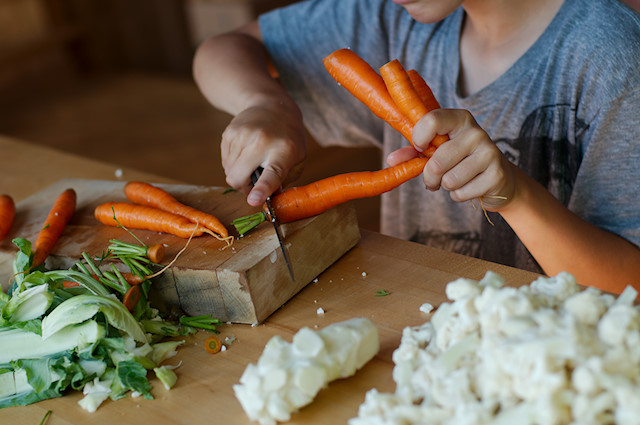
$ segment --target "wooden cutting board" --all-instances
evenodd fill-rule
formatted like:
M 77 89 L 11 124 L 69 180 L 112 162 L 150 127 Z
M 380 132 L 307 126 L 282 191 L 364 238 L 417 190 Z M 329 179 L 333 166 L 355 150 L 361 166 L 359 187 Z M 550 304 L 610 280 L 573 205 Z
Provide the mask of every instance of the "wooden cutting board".
M 354 207 L 348 203 L 334 208 L 318 216 L 282 225 L 281 229 L 293 270 L 295 282 L 291 280 L 272 225 L 266 221 L 243 237 L 236 239 L 232 247 L 226 248 L 224 243 L 207 235 L 192 239 L 175 264 L 154 281 L 152 288 L 152 305 L 165 311 L 177 307 L 190 315 L 210 314 L 226 322 L 254 324 L 264 320 L 361 240 Z M 123 229 L 104 226 L 93 217 L 93 210 L 98 204 L 109 201 L 127 201 L 123 192 L 124 182 L 78 179 L 63 179 L 17 204 L 16 219 L 10 233 L 0 244 L 0 278 L 5 288 L 12 272 L 11 266 L 16 250 L 11 240 L 16 237 L 24 237 L 34 242 L 56 197 L 65 189 L 73 188 L 79 197 L 76 212 L 46 263 L 48 268 L 69 268 L 79 260 L 83 252 L 99 256 L 112 239 L 135 243 L 135 239 Z M 237 192 L 224 193 L 226 189 L 200 186 L 157 184 L 185 204 L 215 215 L 229 228 L 230 233 L 237 237 L 235 230 L 229 223 L 234 219 L 258 211 L 246 204 L 245 194 Z M 147 245 L 162 243 L 166 245 L 165 264 L 172 260 L 188 241 L 171 235 L 133 229 L 134 234 Z

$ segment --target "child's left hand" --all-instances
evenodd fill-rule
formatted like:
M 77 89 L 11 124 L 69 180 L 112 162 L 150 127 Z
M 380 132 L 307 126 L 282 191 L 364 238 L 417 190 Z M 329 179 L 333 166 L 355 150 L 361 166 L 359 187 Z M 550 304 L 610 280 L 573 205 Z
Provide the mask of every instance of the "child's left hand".
M 477 123 L 468 110 L 437 109 L 427 114 L 415 125 L 412 136 L 415 149 L 409 146 L 390 153 L 387 158 L 387 164 L 394 165 L 419 155 L 416 150 L 424 151 L 436 134 L 448 134 L 451 139 L 439 147 L 427 163 L 423 173 L 423 181 L 428 190 L 435 191 L 441 188 L 448 190 L 453 201 L 462 202 L 480 198 L 486 210 L 497 211 L 512 201 L 517 192 L 515 170 L 516 166 L 510 163 L 485 132 Z

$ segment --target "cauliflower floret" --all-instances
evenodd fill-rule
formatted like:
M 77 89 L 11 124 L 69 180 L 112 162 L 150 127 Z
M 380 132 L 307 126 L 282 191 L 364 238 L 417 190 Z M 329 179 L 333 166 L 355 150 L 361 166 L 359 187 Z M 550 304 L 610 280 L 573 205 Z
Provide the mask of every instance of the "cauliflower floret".
M 420 326 L 404 328 L 400 346 L 393 353 L 396 392 L 392 394 L 382 394 L 374 390 L 370 391 L 350 425 L 475 424 L 558 424 L 640 424 L 640 310 L 634 304 L 637 292 L 629 287 L 617 298 L 592 288 L 582 289 L 571 274 L 563 273 L 553 277 L 540 277 L 530 284 L 518 288 L 505 286 L 501 276 L 490 272 L 479 283 L 466 279 L 457 279 L 445 287 L 449 302 L 440 305 L 429 321 Z

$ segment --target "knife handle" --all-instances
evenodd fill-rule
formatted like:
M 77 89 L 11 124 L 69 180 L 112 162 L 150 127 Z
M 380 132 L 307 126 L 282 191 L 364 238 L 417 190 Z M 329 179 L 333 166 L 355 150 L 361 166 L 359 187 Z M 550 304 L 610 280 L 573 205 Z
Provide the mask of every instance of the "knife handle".
M 251 175 L 251 180 L 254 187 L 260 177 L 264 169 L 262 166 L 259 166 Z

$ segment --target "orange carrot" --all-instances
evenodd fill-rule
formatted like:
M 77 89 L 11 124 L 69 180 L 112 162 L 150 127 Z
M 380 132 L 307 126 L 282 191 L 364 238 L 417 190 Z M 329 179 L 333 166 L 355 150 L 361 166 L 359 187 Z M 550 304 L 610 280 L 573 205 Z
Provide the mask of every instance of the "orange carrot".
M 383 65 L 380 69 L 380 74 L 391 97 L 398 108 L 414 125 L 425 115 L 430 111 L 423 102 L 413 86 L 407 73 L 401 63 L 395 59 Z
M 126 273 L 128 272 L 122 273 L 122 274 L 125 280 L 128 284 L 133 286 L 138 285 L 144 281 L 144 280 L 145 279 L 138 275 L 132 273 Z
M 62 284 L 64 288 L 67 288 L 80 287 L 80 285 L 78 282 L 65 280 L 66 281 L 62 281 Z
M 335 206 L 350 200 L 376 196 L 393 189 L 403 183 L 421 174 L 428 159 L 424 157 L 418 157 L 392 167 L 372 172 L 359 172 L 349 173 L 333 176 L 304 186 L 290 188 L 273 196 L 272 203 L 276 217 L 281 222 L 285 223 L 317 215 Z
M 224 225 L 214 216 L 183 204 L 176 200 L 171 194 L 160 188 L 147 183 L 134 181 L 126 184 L 124 190 L 125 194 L 129 200 L 135 203 L 160 209 L 186 218 L 195 223 L 198 223 L 216 233 L 222 238 L 226 238 L 229 236 L 228 231 Z
M 75 212 L 77 195 L 73 189 L 67 189 L 57 197 L 36 240 L 35 245 L 32 267 L 36 267 L 43 263 L 50 254 L 55 244 L 63 232 L 67 224 Z
M 13 200 L 9 195 L 4 194 L 0 196 L 0 242 L 8 234 L 11 227 L 15 218 L 16 210 L 15 204 Z
M 374 114 L 385 121 L 398 131 L 410 142 L 413 125 L 402 112 L 398 109 L 390 95 L 381 76 L 365 61 L 354 52 L 348 49 L 339 49 L 324 58 L 323 63 L 328 72 L 335 80 L 369 108 Z
M 382 77 L 391 96 L 398 107 L 411 121 L 414 125 L 425 115 L 432 110 L 427 105 L 439 108 L 439 104 L 428 86 L 421 76 L 414 71 L 413 83 L 409 74 L 398 60 L 395 59 L 382 66 L 380 70 Z M 435 149 L 449 139 L 447 135 L 436 135 L 431 143 Z M 429 156 L 434 152 L 432 148 Z M 417 91 L 416 86 L 419 88 L 420 92 Z
M 147 248 L 147 256 L 151 262 L 158 264 L 163 260 L 165 252 L 165 248 L 163 244 L 156 244 Z
M 115 227 L 122 226 L 129 228 L 154 231 L 171 234 L 180 237 L 185 238 L 201 236 L 206 233 L 218 238 L 218 235 L 201 225 L 193 222 L 184 217 L 173 214 L 156 208 L 128 203 L 116 202 L 107 202 L 96 207 L 94 211 L 95 218 L 103 224 Z
M 431 89 L 426 82 L 418 72 L 414 70 L 407 71 L 410 80 L 418 95 L 421 99 L 426 107 L 431 111 L 436 109 L 440 109 L 441 106 L 435 97 Z M 433 147 L 433 151 L 443 143 L 449 140 L 448 135 L 436 135 L 432 141 L 430 148 Z
M 205 344 L 205 350 L 211 354 L 215 354 L 221 351 L 222 345 L 220 339 L 215 336 L 211 336 L 206 339 Z
M 442 108 L 436 99 L 431 89 L 426 82 L 419 73 L 415 70 L 412 69 L 407 71 L 410 80 L 412 85 L 419 96 L 429 111 Z
M 139 285 L 134 285 L 129 288 L 125 293 L 123 297 L 122 301 L 124 305 L 129 311 L 133 311 L 141 297 L 142 293 Z

